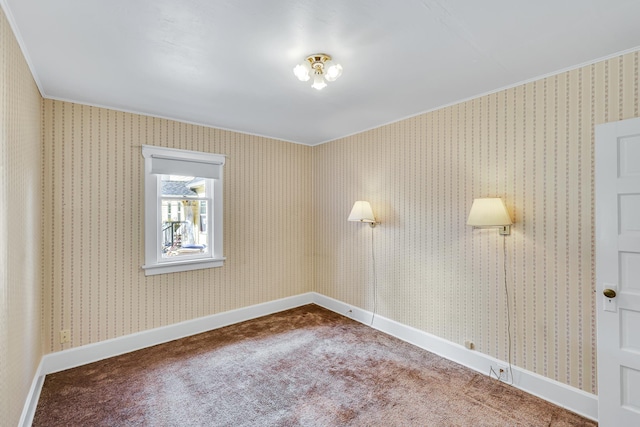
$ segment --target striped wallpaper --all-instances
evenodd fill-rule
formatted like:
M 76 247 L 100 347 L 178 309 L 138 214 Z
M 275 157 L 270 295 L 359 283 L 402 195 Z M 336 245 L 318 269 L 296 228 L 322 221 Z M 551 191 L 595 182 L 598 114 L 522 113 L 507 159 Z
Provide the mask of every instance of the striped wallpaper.
M 502 268 L 502 243 L 506 244 L 507 274 L 513 342 L 512 359 L 516 365 L 592 393 L 596 391 L 593 247 L 593 124 L 638 116 L 638 52 L 475 99 L 313 148 L 283 142 L 58 101 L 44 100 L 45 188 L 45 278 L 45 350 L 54 351 L 311 290 L 373 310 L 373 282 L 369 240 L 374 237 L 378 289 L 377 310 L 384 315 L 455 342 L 474 341 L 477 350 L 504 360 L 508 359 L 507 320 Z M 145 278 L 139 267 L 142 262 L 141 205 L 141 143 L 229 154 L 226 176 L 225 251 L 229 259 L 223 269 Z M 516 223 L 512 235 L 503 241 L 494 231 L 474 230 L 464 225 L 473 197 L 504 196 Z M 345 221 L 352 203 L 358 199 L 369 199 L 384 225 L 374 230 Z M 61 345 L 56 337 L 60 329 L 72 329 L 72 344 Z
M 593 129 L 596 124 L 639 116 L 639 52 L 635 52 L 478 98 L 316 147 L 313 152 L 314 178 L 314 207 L 317 216 L 315 282 L 317 292 L 370 310 L 374 308 L 374 279 L 378 281 L 376 308 L 380 314 L 454 342 L 474 341 L 477 350 L 503 360 L 509 359 L 508 322 L 503 269 L 503 243 L 505 248 L 512 340 L 512 360 L 515 365 L 592 393 L 596 392 L 596 335 L 595 320 Z M 474 197 L 503 196 L 515 222 L 511 235 L 503 239 L 495 230 L 474 230 L 465 223 Z M 382 225 L 374 229 L 345 221 L 354 200 L 369 200 Z M 374 278 L 370 244 L 373 237 L 376 274 Z
M 638 51 L 475 99 L 315 147 L 286 142 L 54 100 L 41 100 L 4 15 L 0 16 L 0 89 L 2 166 L 6 168 L 0 190 L 4 232 L 21 246 L 0 245 L 0 262 L 4 262 L 0 296 L 0 358 L 0 393 L 3 412 L 16 421 L 41 354 L 92 343 L 152 328 L 314 290 L 455 342 L 473 341 L 478 351 L 505 360 L 509 358 L 507 331 L 510 318 L 513 342 L 511 348 L 513 364 L 591 393 L 596 393 L 593 202 L 593 125 L 638 116 Z M 141 144 L 213 152 L 228 155 L 225 171 L 225 267 L 146 277 L 140 268 L 143 262 Z M 464 224 L 474 197 L 502 196 L 515 219 L 512 235 L 503 239 L 494 230 L 473 230 Z M 369 199 L 382 225 L 374 229 L 345 221 L 354 200 Z M 61 329 L 71 329 L 71 343 L 61 345 L 58 334 Z M 503 281 L 505 276 L 509 295 L 509 318 Z M 506 277 L 503 273 L 502 244 L 506 250 Z M 377 275 L 373 277 L 372 245 Z
M 0 425 L 14 426 L 18 424 L 23 406 L 42 355 L 41 335 L 42 329 L 40 314 L 41 296 L 41 208 L 42 202 L 41 97 L 4 13 L 0 9 Z
M 43 318 L 47 326 L 44 341 L 46 352 L 57 351 L 228 310 L 311 291 L 312 263 L 311 178 L 311 147 L 143 116 L 52 100 L 44 100 L 44 262 L 45 276 Z M 145 277 L 140 267 L 144 264 L 143 231 L 143 169 L 142 144 L 227 154 L 224 187 L 224 248 L 227 261 L 219 268 Z M 60 344 L 59 330 L 71 329 L 72 343 Z

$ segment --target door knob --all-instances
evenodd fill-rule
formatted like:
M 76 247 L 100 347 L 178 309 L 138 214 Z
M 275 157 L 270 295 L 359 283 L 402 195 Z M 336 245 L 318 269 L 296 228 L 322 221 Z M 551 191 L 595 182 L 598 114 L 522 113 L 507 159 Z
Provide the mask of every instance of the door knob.
M 612 289 L 605 289 L 603 292 L 604 296 L 608 298 L 615 298 L 616 296 L 616 292 Z

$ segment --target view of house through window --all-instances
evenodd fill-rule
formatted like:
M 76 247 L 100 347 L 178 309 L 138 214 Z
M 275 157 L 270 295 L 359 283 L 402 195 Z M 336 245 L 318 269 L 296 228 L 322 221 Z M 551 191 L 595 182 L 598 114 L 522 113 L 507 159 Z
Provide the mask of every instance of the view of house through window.
M 144 185 L 145 191 L 145 263 L 142 267 L 146 275 L 152 275 L 219 267 L 224 265 L 225 258 L 223 252 L 223 167 L 225 163 L 225 156 L 217 154 L 144 145 L 142 149 L 145 165 Z
M 208 200 L 206 200 L 206 191 L 207 179 L 190 176 L 168 175 L 161 175 L 161 239 L 160 239 L 162 258 L 179 257 L 204 254 L 208 253 L 207 241 L 207 229 L 206 224 Z

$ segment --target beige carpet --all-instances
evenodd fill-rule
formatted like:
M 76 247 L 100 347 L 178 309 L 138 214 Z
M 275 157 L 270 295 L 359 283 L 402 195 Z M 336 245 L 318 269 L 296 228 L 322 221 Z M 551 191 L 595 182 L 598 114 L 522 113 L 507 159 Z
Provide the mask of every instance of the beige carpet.
M 298 308 L 46 376 L 33 426 L 595 426 L 592 422 L 516 389 L 339 315 L 313 305 Z

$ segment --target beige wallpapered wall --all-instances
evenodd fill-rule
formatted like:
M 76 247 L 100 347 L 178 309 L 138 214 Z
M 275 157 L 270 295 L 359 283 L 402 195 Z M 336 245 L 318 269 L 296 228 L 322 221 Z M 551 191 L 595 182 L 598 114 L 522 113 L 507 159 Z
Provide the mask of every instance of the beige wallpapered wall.
M 638 52 L 636 52 L 465 102 L 316 147 L 313 152 L 317 251 L 315 274 L 317 292 L 370 310 L 374 308 L 374 282 L 370 227 L 345 221 L 354 200 L 369 200 L 383 225 L 373 230 L 378 313 L 459 344 L 472 340 L 479 351 L 506 361 L 509 353 L 502 253 L 503 241 L 507 249 L 507 284 L 511 309 L 512 359 L 515 365 L 589 392 L 596 392 L 596 339 L 594 302 L 593 165 L 593 125 L 638 116 Z M 474 230 L 465 223 L 474 197 L 503 196 L 515 222 L 512 235 L 503 240 L 494 230 Z
M 3 14 L 0 24 L 3 165 L 7 176 L 0 187 L 5 233 L 22 245 L 0 246 L 3 269 L 0 309 L 0 356 L 9 362 L 0 366 L 4 413 L 17 420 L 40 355 L 198 317 L 313 290 L 367 309 L 374 309 L 371 240 L 373 236 L 377 286 L 376 309 L 380 314 L 455 342 L 474 341 L 477 350 L 504 360 L 508 358 L 507 321 L 502 268 L 502 239 L 492 230 L 472 230 L 464 224 L 474 196 L 504 196 L 516 222 L 511 236 L 505 239 L 514 364 L 589 392 L 596 392 L 593 245 L 593 125 L 638 116 L 638 52 L 496 93 L 316 147 L 312 147 L 48 99 L 42 103 Z M 143 272 L 141 143 L 228 154 L 225 170 L 225 253 L 229 259 L 223 268 L 145 277 Z M 374 230 L 345 220 L 356 199 L 369 199 L 383 224 Z M 61 346 L 57 332 L 70 328 L 73 342 Z M 17 203 L 29 214 L 13 214 Z M 42 265 L 42 292 L 38 292 Z
M 41 334 L 42 330 L 40 313 L 41 305 L 41 210 L 42 202 L 41 97 L 4 13 L 0 9 L 0 425 L 17 425 L 33 378 L 42 355 Z
M 311 147 L 127 113 L 57 101 L 44 100 L 45 207 L 44 236 L 45 284 L 43 318 L 47 326 L 44 344 L 46 352 L 57 351 L 199 317 L 312 291 L 312 276 Z M 142 144 L 210 152 L 228 155 L 224 176 L 224 253 L 228 259 L 222 268 L 145 277 L 143 270 L 143 171 Z M 61 345 L 58 334 L 61 329 L 71 329 L 72 343 Z

